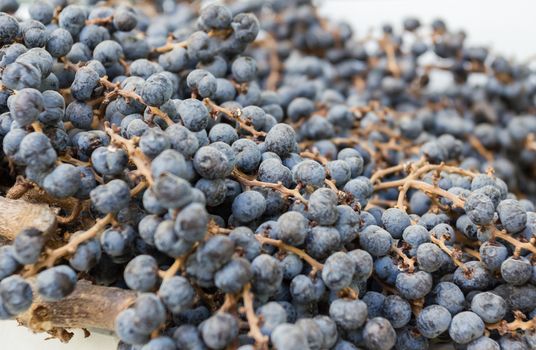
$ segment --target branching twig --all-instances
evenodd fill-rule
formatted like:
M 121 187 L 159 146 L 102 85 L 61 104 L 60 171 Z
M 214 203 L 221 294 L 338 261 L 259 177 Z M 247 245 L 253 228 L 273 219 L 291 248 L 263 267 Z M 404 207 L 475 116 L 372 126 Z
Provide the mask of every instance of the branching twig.
M 387 57 L 387 65 L 389 70 L 393 76 L 397 78 L 400 77 L 401 71 L 396 59 L 396 49 L 394 44 L 390 37 L 386 34 L 379 42 L 385 53 Z
M 255 130 L 253 126 L 251 125 L 251 121 L 245 120 L 241 118 L 242 112 L 239 108 L 233 111 L 222 107 L 218 105 L 208 98 L 205 98 L 203 101 L 209 110 L 213 113 L 222 113 L 230 119 L 237 122 L 240 127 L 249 133 L 256 138 L 260 138 L 266 136 L 265 132 Z
M 424 298 L 421 298 L 413 300 L 410 301 L 412 310 L 412 313 L 415 315 L 413 316 L 418 316 L 424 307 L 425 301 L 425 299 Z
M 37 132 L 42 133 L 43 131 L 43 129 L 41 123 L 38 121 L 36 121 L 31 124 L 31 125 L 34 131 Z
M 453 193 L 444 190 L 437 186 L 432 185 L 422 181 L 407 179 L 394 181 L 382 183 L 376 186 L 375 187 L 375 191 L 394 187 L 398 187 L 407 183 L 409 188 L 417 189 L 427 193 L 438 195 L 446 198 L 452 201 L 454 207 L 463 208 L 464 204 L 464 200 L 458 196 Z
M 154 49 L 153 51 L 157 53 L 165 53 L 171 51 L 176 48 L 186 48 L 187 46 L 187 41 L 176 42 L 168 41 L 166 44 L 160 47 Z
M 269 90 L 274 91 L 277 89 L 281 76 L 282 65 L 277 51 L 277 42 L 271 34 L 268 34 L 266 38 L 262 42 L 269 51 L 269 60 L 270 72 L 266 80 L 266 89 Z
M 58 158 L 61 162 L 71 164 L 77 166 L 87 167 L 91 166 L 91 163 L 89 162 L 85 162 L 75 158 L 68 154 L 64 154 L 66 155 L 63 155 Z
M 415 268 L 415 260 L 414 258 L 410 258 L 404 253 L 402 249 L 398 247 L 396 243 L 394 245 L 393 243 L 391 250 L 398 256 L 402 259 L 402 267 L 406 269 L 411 273 L 414 272 Z
M 468 137 L 468 141 L 475 150 L 485 159 L 490 163 L 493 163 L 494 159 L 493 153 L 488 150 L 485 148 L 477 137 L 473 135 L 469 135 Z
M 168 279 L 176 275 L 184 265 L 189 257 L 197 248 L 198 244 L 197 243 L 190 249 L 191 250 L 182 256 L 177 258 L 176 258 L 174 262 L 167 270 L 163 271 L 159 271 L 159 276 L 163 279 Z
M 105 25 L 111 23 L 113 23 L 112 22 L 114 18 L 113 16 L 106 16 L 108 17 L 99 18 L 95 18 L 86 20 L 85 23 L 87 25 L 93 25 L 91 24 L 98 25 Z
M 166 124 L 166 125 L 170 126 L 176 123 L 164 112 L 158 108 L 156 107 L 150 106 L 146 107 L 149 108 L 150 112 L 155 115 L 162 119 Z
M 231 229 L 223 228 L 217 225 L 215 221 L 210 219 L 207 231 L 209 235 L 210 234 L 215 235 L 220 234 L 227 235 L 232 231 Z
M 530 133 L 527 137 L 525 141 L 525 148 L 532 151 L 536 151 L 536 142 L 535 137 L 533 133 Z
M 405 201 L 406 195 L 411 185 L 411 180 L 418 179 L 420 175 L 426 172 L 428 167 L 424 167 L 420 169 L 417 169 L 424 163 L 425 159 L 423 157 L 419 161 L 412 166 L 409 166 L 410 170 L 410 174 L 406 178 L 407 181 L 400 188 L 397 202 L 396 207 L 402 210 L 406 211 Z
M 497 330 L 501 336 L 509 333 L 513 336 L 517 335 L 517 331 L 536 330 L 536 317 L 526 321 L 524 321 L 525 317 L 526 316 L 519 311 L 514 311 L 514 316 L 515 320 L 509 323 L 504 320 L 491 324 L 486 324 L 486 328 L 489 330 Z
M 438 170 L 436 169 L 441 168 L 441 171 L 446 173 L 457 174 L 473 178 L 477 175 L 476 173 L 460 168 L 452 166 L 441 164 L 427 164 L 422 167 L 424 168 L 419 169 L 419 174 L 423 175 L 428 172 Z M 407 177 L 403 179 L 380 183 L 375 185 L 374 190 L 376 191 L 388 188 L 403 186 L 407 181 Z
M 357 300 L 359 297 L 359 292 L 350 287 L 346 287 L 337 292 L 337 296 L 340 298 L 349 298 L 347 299 Z
M 492 234 L 494 238 L 498 238 L 503 240 L 511 244 L 515 247 L 514 255 L 516 255 L 516 250 L 519 257 L 520 250 L 525 250 L 529 251 L 534 254 L 536 254 L 536 245 L 535 247 L 536 239 L 532 238 L 529 242 L 522 242 L 513 237 L 509 235 L 504 231 L 499 231 L 501 230 L 494 229 Z
M 254 237 L 262 244 L 267 244 L 278 248 L 284 251 L 290 252 L 295 254 L 308 263 L 312 268 L 311 274 L 314 275 L 318 272 L 322 270 L 324 265 L 319 262 L 310 256 L 302 250 L 293 246 L 284 243 L 280 240 L 277 240 L 265 237 L 259 234 Z
M 81 201 L 80 200 L 76 200 L 74 206 L 71 210 L 71 212 L 68 216 L 64 217 L 60 216 L 57 216 L 57 220 L 59 224 L 67 224 L 71 223 L 78 218 L 79 215 L 82 210 L 83 206 Z
M 135 197 L 136 196 L 144 190 L 148 186 L 148 182 L 146 180 L 142 180 L 134 187 L 130 190 L 130 193 L 131 197 Z
M 255 313 L 253 303 L 253 295 L 250 290 L 251 290 L 251 286 L 249 283 L 244 286 L 242 294 L 244 305 L 245 312 L 249 327 L 249 331 L 248 335 L 252 337 L 255 341 L 256 349 L 261 350 L 268 350 L 268 336 L 263 335 L 259 327 L 260 320 Z
M 145 177 L 145 179 L 150 187 L 153 183 L 153 180 L 151 172 L 150 160 L 136 145 L 137 138 L 135 137 L 129 140 L 124 138 L 119 135 L 106 123 L 105 128 L 106 133 L 110 136 L 111 142 L 121 147 L 126 151 L 128 155 L 130 160 L 134 163 L 137 168 L 138 172 Z
M 125 98 L 134 100 L 142 104 L 148 108 L 151 113 L 158 116 L 165 121 L 167 125 L 173 125 L 174 123 L 168 115 L 157 107 L 147 105 L 147 104 L 140 95 L 131 90 L 127 90 L 121 89 L 119 83 L 113 83 L 108 80 L 106 76 L 99 79 L 99 82 L 107 89 L 111 90 L 107 95 L 117 96 L 121 96 Z M 105 96 L 105 100 L 109 102 L 112 98 Z
M 302 151 L 304 152 L 300 152 L 299 155 L 305 158 L 308 158 L 317 161 L 323 165 L 325 165 L 328 163 L 328 159 L 325 157 L 316 152 L 306 151 Z
M 237 303 L 237 299 L 238 299 L 236 295 L 228 293 L 226 293 L 225 296 L 223 304 L 222 304 L 218 310 L 218 312 L 228 312 L 236 308 Z
M 481 257 L 479 252 L 473 249 L 468 248 L 464 247 L 463 250 L 463 252 L 479 260 L 481 260 Z
M 298 189 L 289 189 L 284 186 L 281 182 L 275 183 L 277 184 L 272 183 L 264 182 L 249 178 L 244 174 L 238 170 L 234 168 L 232 175 L 237 181 L 246 186 L 255 186 L 259 187 L 270 188 L 277 191 L 281 193 L 285 196 L 289 196 L 292 197 L 306 205 L 309 203 L 301 194 Z
M 448 247 L 445 243 L 445 239 L 446 238 L 442 237 L 439 239 L 434 236 L 435 235 L 430 235 L 430 238 L 431 242 L 435 244 L 448 255 L 455 264 L 457 266 L 467 275 L 469 275 L 472 273 L 471 269 L 466 266 L 459 258 L 460 253 Z
M 374 184 L 382 178 L 388 175 L 404 171 L 412 164 L 398 164 L 398 165 L 391 167 L 382 169 L 377 171 L 373 174 L 372 175 L 370 179 L 371 183 Z
M 96 221 L 96 222 L 92 227 L 83 233 L 74 237 L 67 243 L 61 247 L 53 250 L 49 250 L 45 259 L 42 260 L 31 266 L 25 271 L 24 276 L 28 277 L 33 275 L 43 268 L 53 266 L 57 260 L 67 255 L 72 254 L 76 251 L 78 245 L 96 236 L 104 230 L 106 226 L 112 223 L 113 215 L 111 213 Z

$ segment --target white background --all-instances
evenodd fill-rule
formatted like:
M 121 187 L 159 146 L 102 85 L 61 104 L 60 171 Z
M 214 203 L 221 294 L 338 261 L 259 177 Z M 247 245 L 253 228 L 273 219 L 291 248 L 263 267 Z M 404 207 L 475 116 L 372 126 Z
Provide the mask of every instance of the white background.
M 446 20 L 449 27 L 455 29 L 465 29 L 470 43 L 488 46 L 510 58 L 521 60 L 536 54 L 536 27 L 534 20 L 536 9 L 536 1 L 522 0 L 499 1 L 495 0 L 423 0 L 321 0 L 321 14 L 332 18 L 343 19 L 352 24 L 361 37 L 371 28 L 389 22 L 399 27 L 402 19 L 410 15 L 416 15 L 425 23 L 430 23 L 433 19 L 440 17 Z M 69 344 L 62 344 L 56 340 L 42 341 L 48 336 L 44 334 L 33 334 L 25 328 L 19 326 L 13 321 L 0 321 L 0 348 L 8 350 L 28 350 L 32 349 L 47 350 L 115 350 L 117 341 L 114 337 L 96 334 L 86 339 L 78 331 Z

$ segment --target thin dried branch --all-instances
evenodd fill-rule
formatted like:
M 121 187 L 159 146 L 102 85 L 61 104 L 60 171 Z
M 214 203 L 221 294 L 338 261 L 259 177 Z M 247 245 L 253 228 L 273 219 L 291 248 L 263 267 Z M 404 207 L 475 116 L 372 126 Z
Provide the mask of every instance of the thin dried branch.
M 407 269 L 407 271 L 411 273 L 414 272 L 415 268 L 415 260 L 414 258 L 410 258 L 404 253 L 402 249 L 397 246 L 397 242 L 393 244 L 391 249 L 398 257 L 402 259 L 402 268 Z
M 514 321 L 510 322 L 503 320 L 496 323 L 490 324 L 486 324 L 486 329 L 490 330 L 494 330 L 498 331 L 500 335 L 510 334 L 515 337 L 518 333 L 518 331 L 532 331 L 536 330 L 536 317 L 525 321 L 526 318 L 524 314 L 519 311 L 514 311 Z
M 469 135 L 468 137 L 468 141 L 473 148 L 489 163 L 493 163 L 494 159 L 493 153 L 485 148 L 477 137 L 473 135 Z
M 479 260 L 481 260 L 481 257 L 479 252 L 473 249 L 468 248 L 464 247 L 463 250 L 463 252 Z
M 445 240 L 444 236 L 439 239 L 432 235 L 430 235 L 431 242 L 435 244 L 449 256 L 456 266 L 458 266 L 468 277 L 472 273 L 471 269 L 466 266 L 460 259 L 461 252 L 458 251 L 453 248 L 449 247 L 445 244 Z
M 31 124 L 31 125 L 34 131 L 37 132 L 41 133 L 43 132 L 43 128 L 40 122 L 36 121 Z
M 412 313 L 415 315 L 413 316 L 418 316 L 424 307 L 425 301 L 425 299 L 423 298 L 418 298 L 420 299 L 413 300 L 409 303 L 411 303 Z
M 373 272 L 372 277 L 376 283 L 377 283 L 381 286 L 383 291 L 386 293 L 392 294 L 395 295 L 399 295 L 399 292 L 392 286 L 388 284 L 379 278 L 375 272 Z
M 513 237 L 507 234 L 504 230 L 502 231 L 494 229 L 492 234 L 494 238 L 503 240 L 513 245 L 515 249 L 514 255 L 519 256 L 520 250 L 525 250 L 529 251 L 534 254 L 536 254 L 536 239 L 532 238 L 529 242 L 524 242 L 520 241 Z
M 530 133 L 527 137 L 525 141 L 525 148 L 532 151 L 536 151 L 536 142 L 535 137 L 533 133 Z
M 66 244 L 56 249 L 47 251 L 46 257 L 35 264 L 29 266 L 23 275 L 26 277 L 33 276 L 43 268 L 47 267 L 51 267 L 61 258 L 74 253 L 79 245 L 84 242 L 95 237 L 103 231 L 107 225 L 111 224 L 113 220 L 113 214 L 109 213 L 104 217 L 96 221 L 92 227 L 83 233 L 74 237 Z
M 337 296 L 340 298 L 346 298 L 354 300 L 357 300 L 359 297 L 359 291 L 354 289 L 350 287 L 346 287 L 337 292 Z
M 270 73 L 266 80 L 266 88 L 269 90 L 274 91 L 277 89 L 281 76 L 282 64 L 279 58 L 277 50 L 277 43 L 271 34 L 267 37 L 266 46 L 270 49 L 269 57 Z
M 454 207 L 463 208 L 465 202 L 462 198 L 450 192 L 444 190 L 437 186 L 432 185 L 428 183 L 422 181 L 407 179 L 394 181 L 382 183 L 376 186 L 375 187 L 375 191 L 394 187 L 399 187 L 407 183 L 407 187 L 417 189 L 423 192 L 430 194 L 438 195 L 446 198 L 452 201 Z
M 208 234 L 215 235 L 220 234 L 227 235 L 232 231 L 231 229 L 223 228 L 217 225 L 217 224 L 214 220 L 210 220 L 209 223 L 208 228 L 207 230 Z
M 322 165 L 326 165 L 327 164 L 329 160 L 325 157 L 321 155 L 317 152 L 308 151 L 304 151 L 299 153 L 300 156 L 314 160 L 322 164 Z
M 406 179 L 407 181 L 401 186 L 396 206 L 398 208 L 405 211 L 406 210 L 405 201 L 406 196 L 407 192 L 410 188 L 411 184 L 410 180 L 419 179 L 420 175 L 425 173 L 427 166 L 420 169 L 417 168 L 421 167 L 425 160 L 423 157 L 418 162 L 414 164 L 409 166 L 410 172 Z
M 385 35 L 383 39 L 380 40 L 380 45 L 384 50 L 387 57 L 387 65 L 389 70 L 393 76 L 397 78 L 400 77 L 401 70 L 397 62 L 396 55 L 396 49 L 394 43 L 388 35 Z
M 263 335 L 259 327 L 260 321 L 255 313 L 253 303 L 253 299 L 254 297 L 250 290 L 251 290 L 251 286 L 249 283 L 244 286 L 242 294 L 244 305 L 245 312 L 249 327 L 249 331 L 248 335 L 252 337 L 255 341 L 255 348 L 259 350 L 268 350 L 268 336 Z
M 472 178 L 478 174 L 458 167 L 442 164 L 421 164 L 422 168 L 418 169 L 419 178 L 420 177 L 429 172 L 438 170 L 439 168 L 443 172 L 465 176 Z M 408 177 L 402 179 L 386 182 L 379 183 L 374 186 L 374 190 L 376 191 L 388 188 L 397 187 L 403 186 L 407 181 Z
M 167 125 L 173 125 L 174 123 L 170 117 L 164 112 L 157 107 L 151 106 L 146 103 L 140 95 L 131 90 L 127 90 L 121 89 L 120 84 L 111 82 L 110 82 L 106 76 L 99 79 L 100 84 L 110 91 L 105 96 L 105 101 L 110 102 L 113 98 L 113 96 L 121 96 L 125 98 L 134 100 L 142 104 L 148 108 L 151 113 L 158 116 L 165 121 Z
M 331 190 L 337 193 L 341 192 L 343 191 L 339 191 L 338 188 L 337 188 L 334 180 L 325 179 L 324 182 Z
M 176 123 L 164 112 L 158 108 L 153 106 L 148 106 L 149 109 L 151 113 L 157 116 L 163 120 L 166 124 L 166 125 L 170 126 Z
M 80 200 L 76 200 L 74 206 L 71 211 L 69 215 L 65 217 L 57 215 L 57 219 L 58 223 L 63 225 L 71 223 L 77 219 L 79 215 L 82 210 L 83 206 L 82 202 Z
M 149 158 L 136 146 L 137 138 L 126 139 L 117 134 L 113 128 L 109 124 L 105 124 L 105 129 L 106 133 L 110 136 L 112 143 L 117 145 L 122 148 L 126 151 L 130 159 L 134 164 L 137 168 L 138 172 L 145 177 L 145 179 L 150 187 L 153 183 L 153 180 L 151 172 L 151 162 Z
M 65 155 L 63 155 L 58 158 L 61 162 L 71 164 L 77 166 L 87 167 L 91 166 L 91 163 L 89 162 L 82 161 L 71 156 L 72 155 L 67 154 Z
M 371 183 L 374 184 L 384 177 L 392 174 L 404 171 L 407 171 L 407 169 L 411 164 L 406 163 L 404 164 L 399 164 L 395 166 L 387 168 L 382 169 L 377 171 L 373 174 L 372 175 L 370 179 Z
M 112 22 L 114 18 L 113 16 L 106 16 L 108 17 L 99 18 L 95 18 L 86 20 L 85 23 L 87 25 L 104 25 L 112 23 Z
M 232 173 L 232 176 L 239 182 L 245 186 L 253 187 L 254 186 L 273 189 L 281 193 L 285 196 L 292 197 L 306 205 L 309 203 L 301 194 L 298 189 L 289 189 L 284 186 L 281 182 L 275 184 L 273 183 L 263 182 L 255 179 L 251 179 L 246 175 L 241 172 L 235 168 Z
M 174 262 L 167 270 L 163 271 L 159 271 L 159 276 L 163 279 L 168 279 L 174 276 L 182 269 L 190 255 L 197 249 L 198 245 L 197 242 L 186 254 L 180 257 L 176 258 Z
M 271 239 L 258 234 L 254 237 L 262 244 L 267 244 L 276 247 L 281 250 L 288 252 L 294 253 L 309 264 L 312 268 L 311 275 L 315 276 L 317 272 L 322 270 L 324 265 L 313 258 L 306 253 L 301 249 L 295 247 L 284 243 L 280 240 Z
M 164 45 L 154 49 L 153 52 L 158 53 L 165 53 L 171 51 L 176 48 L 186 48 L 187 46 L 187 41 L 175 42 L 169 41 Z
M 393 200 L 388 200 L 380 198 L 376 196 L 377 197 L 374 197 L 369 200 L 365 209 L 366 210 L 370 209 L 371 207 L 378 206 L 387 208 L 395 206 L 397 202 Z
M 243 112 L 239 109 L 231 110 L 222 107 L 218 105 L 208 98 L 202 100 L 204 103 L 211 112 L 212 113 L 221 113 L 230 119 L 237 122 L 240 128 L 244 129 L 246 131 L 256 138 L 260 138 L 266 136 L 266 133 L 261 131 L 257 131 L 252 125 L 250 120 L 245 120 L 241 118 Z
M 130 190 L 130 193 L 131 197 L 135 197 L 145 189 L 147 188 L 148 184 L 148 183 L 146 180 L 142 180 L 134 187 Z
M 224 302 L 223 303 L 218 310 L 218 312 L 227 312 L 235 310 L 237 305 L 238 298 L 236 295 L 232 294 L 226 293 L 224 298 Z

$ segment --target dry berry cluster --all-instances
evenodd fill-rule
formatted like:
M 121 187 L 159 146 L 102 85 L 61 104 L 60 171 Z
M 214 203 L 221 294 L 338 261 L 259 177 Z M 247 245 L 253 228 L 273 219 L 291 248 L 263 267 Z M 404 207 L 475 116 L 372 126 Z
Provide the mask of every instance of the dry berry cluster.
M 529 65 L 513 63 L 482 48 L 465 45 L 465 33 L 451 30 L 442 19 L 423 27 L 417 18 L 406 19 L 400 29 L 384 24 L 380 35 L 356 36 L 349 25 L 321 18 L 309 0 L 240 1 L 208 5 L 170 0 L 133 4 L 88 1 L 72 5 L 63 0 L 38 0 L 21 10 L 15 0 L 0 0 L 0 137 L 2 145 L 0 180 L 0 319 L 16 319 L 29 328 L 69 341 L 72 328 L 113 330 L 120 339 L 118 350 L 240 349 L 313 350 L 425 350 L 437 343 L 451 343 L 468 350 L 536 349 L 536 138 L 536 84 Z M 441 92 L 430 87 L 439 69 L 452 79 Z

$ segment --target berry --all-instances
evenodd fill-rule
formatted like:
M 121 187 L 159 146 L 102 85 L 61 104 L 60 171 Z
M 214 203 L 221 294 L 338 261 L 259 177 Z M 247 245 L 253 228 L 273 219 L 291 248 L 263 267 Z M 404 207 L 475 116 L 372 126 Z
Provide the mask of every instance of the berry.
M 64 198 L 72 196 L 77 192 L 81 185 L 81 174 L 78 168 L 69 164 L 60 164 L 43 179 L 43 188 L 51 195 L 58 198 Z
M 394 328 L 402 328 L 410 322 L 412 310 L 411 311 L 411 306 L 408 301 L 396 295 L 392 295 L 385 298 L 383 305 L 383 314 L 385 318 L 389 321 Z
M 174 314 L 177 314 L 190 308 L 193 304 L 195 296 L 195 291 L 186 278 L 179 276 L 175 276 L 164 280 L 161 285 L 159 291 L 159 295 L 167 309 Z
M 279 233 L 278 238 L 284 242 L 291 245 L 299 246 L 303 244 L 307 235 L 309 222 L 300 212 L 291 211 L 281 215 L 277 220 L 277 224 L 279 229 Z
M 220 313 L 213 316 L 204 322 L 201 328 L 201 332 L 203 340 L 210 348 L 217 349 L 224 349 L 238 334 L 238 324 L 235 318 L 227 313 Z
M 32 303 L 33 294 L 30 284 L 18 275 L 13 275 L 3 279 L 0 283 L 0 297 L 2 301 L 2 306 L 10 315 L 17 315 L 27 310 Z
M 274 345 L 277 349 L 284 350 L 299 349 L 297 348 L 304 349 L 308 348 L 308 344 L 307 339 L 304 333 L 298 326 L 286 323 L 283 323 L 274 329 L 271 336 L 271 340 Z
M 451 315 L 448 310 L 444 307 L 439 305 L 431 305 L 424 308 L 419 314 L 417 318 L 417 328 L 422 335 L 428 338 L 432 339 L 437 337 L 448 329 L 451 322 Z
M 115 213 L 129 205 L 130 198 L 130 194 L 128 186 L 123 180 L 116 179 L 107 183 L 107 184 L 98 186 L 90 192 L 91 201 L 98 211 L 102 213 Z
M 337 324 L 337 325 L 345 330 L 355 330 L 362 326 L 365 322 L 367 317 L 367 305 L 363 301 L 357 300 L 353 300 L 337 299 L 331 303 L 329 310 L 329 315 Z
M 463 312 L 459 313 L 453 317 L 449 329 L 449 334 L 453 341 L 460 344 L 466 344 L 478 338 L 483 335 L 485 327 L 484 323 L 480 317 L 476 314 L 472 312 L 468 311 Z
M 340 290 L 349 286 L 355 273 L 355 261 L 348 255 L 342 252 L 337 252 L 330 256 L 326 261 L 322 270 L 322 278 L 327 287 L 335 291 Z
M 419 271 L 414 273 L 400 273 L 396 278 L 396 287 L 403 297 L 411 300 L 418 299 L 423 297 L 431 291 L 432 287 L 432 278 L 431 274 L 423 271 Z
M 471 310 L 479 316 L 484 322 L 489 323 L 493 323 L 497 322 L 502 319 L 505 315 L 507 308 L 506 303 L 503 298 L 498 295 L 494 294 L 490 292 L 483 292 L 475 295 L 471 302 Z
M 380 350 L 384 350 L 391 349 L 395 345 L 396 339 L 396 333 L 390 324 L 385 318 L 379 317 L 375 317 L 375 318 L 368 320 L 364 327 L 363 332 L 363 338 L 364 342 L 368 349 Z
M 124 274 L 124 278 L 127 285 L 130 288 L 137 291 L 146 292 L 151 291 L 156 285 L 158 278 L 157 271 L 158 273 L 158 267 L 154 257 L 147 255 L 139 255 L 131 260 L 125 268 Z
M 38 273 L 36 283 L 38 292 L 43 299 L 49 301 L 57 301 L 63 299 L 74 291 L 77 279 L 76 274 L 73 270 L 66 265 L 58 265 L 60 266 L 53 267 Z
M 234 200 L 232 206 L 232 210 L 234 218 L 240 222 L 250 222 L 260 217 L 264 212 L 266 208 L 266 204 L 265 199 L 259 192 L 255 191 L 245 191 L 237 196 Z

